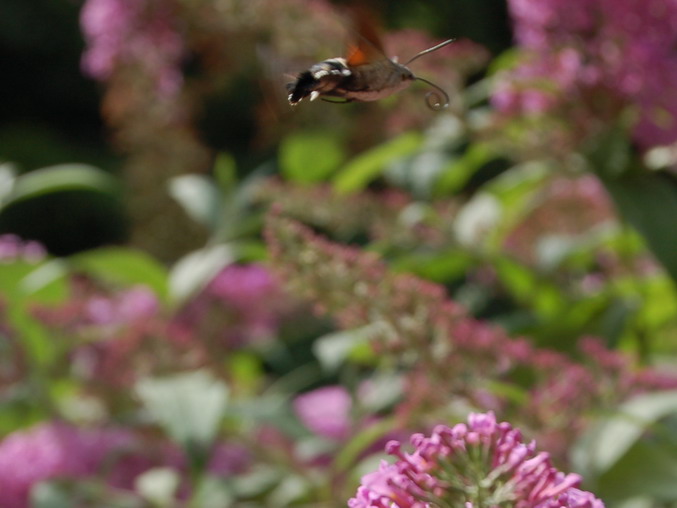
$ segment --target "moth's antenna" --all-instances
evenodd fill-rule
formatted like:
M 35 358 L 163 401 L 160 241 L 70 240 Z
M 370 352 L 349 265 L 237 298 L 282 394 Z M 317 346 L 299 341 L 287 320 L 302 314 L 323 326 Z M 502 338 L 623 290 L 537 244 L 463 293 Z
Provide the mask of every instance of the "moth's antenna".
M 431 109 L 437 111 L 445 108 L 449 105 L 450 101 L 449 95 L 439 86 L 423 78 L 415 76 L 415 79 L 423 82 L 431 86 L 437 90 L 431 91 L 427 93 L 425 98 L 427 106 Z M 444 102 L 441 101 L 444 99 Z
M 457 39 L 449 39 L 435 46 L 422 51 L 407 61 L 404 65 L 407 66 L 412 62 L 417 59 L 427 54 L 435 51 L 455 41 Z

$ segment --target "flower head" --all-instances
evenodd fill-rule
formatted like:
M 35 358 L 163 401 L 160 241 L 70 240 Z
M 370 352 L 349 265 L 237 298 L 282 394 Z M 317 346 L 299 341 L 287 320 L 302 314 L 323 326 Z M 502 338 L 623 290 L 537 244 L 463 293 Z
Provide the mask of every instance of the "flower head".
M 355 497 L 348 501 L 349 508 L 429 508 L 445 506 L 472 507 L 511 506 L 519 508 L 553 508 L 557 507 L 582 508 L 603 508 L 603 503 L 591 494 L 577 489 L 581 479 L 577 474 L 563 474 L 552 466 L 548 453 L 536 451 L 534 443 L 523 443 L 521 432 L 506 422 L 497 423 L 494 414 L 490 412 L 485 414 L 470 414 L 467 425 L 463 423 L 450 427 L 442 425 L 436 427 L 429 438 L 419 433 L 412 436 L 413 453 L 402 452 L 399 441 L 390 441 L 385 449 L 398 460 L 392 464 L 383 461 L 378 471 L 365 475 Z
M 40 243 L 33 241 L 24 241 L 16 235 L 8 234 L 0 235 L 0 263 L 5 262 L 10 262 L 19 259 L 31 262 L 37 262 L 42 260 L 46 255 L 46 251 Z
M 677 57 L 672 49 L 677 42 L 677 2 L 661 0 L 638 1 L 634 0 L 573 0 L 511 0 L 507 3 L 514 22 L 516 38 L 526 55 L 517 68 L 503 74 L 493 98 L 494 105 L 504 114 L 541 115 L 550 112 L 564 120 L 563 125 L 568 125 L 574 138 L 577 130 L 584 135 L 594 134 L 616 120 L 629 107 L 638 115 L 631 135 L 642 149 L 677 142 L 677 95 L 674 90 L 677 79 Z
M 28 508 L 29 498 L 31 487 L 39 482 L 58 477 L 80 478 L 94 475 L 100 472 L 110 454 L 129 446 L 133 440 L 131 435 L 120 429 L 84 430 L 64 424 L 44 424 L 27 431 L 18 431 L 5 438 L 0 444 L 0 490 L 4 508 Z
M 85 73 L 98 80 L 104 81 L 109 79 L 120 65 L 139 65 L 151 76 L 158 92 L 163 96 L 174 96 L 183 84 L 180 63 L 184 55 L 183 43 L 176 26 L 176 20 L 169 4 L 152 0 L 88 0 L 83 7 L 80 18 L 82 30 L 87 43 L 87 48 L 82 58 L 82 68 Z
M 341 440 L 347 437 L 350 429 L 350 414 L 352 403 L 350 395 L 345 388 L 338 386 L 326 386 L 301 395 L 294 400 L 293 405 L 296 414 L 306 427 L 318 435 L 332 439 Z
M 278 281 L 268 269 L 262 265 L 252 264 L 250 265 L 230 265 L 221 270 L 196 297 L 191 300 L 179 313 L 172 326 L 173 331 L 177 337 L 199 336 L 202 340 L 213 340 L 222 345 L 238 347 L 270 337 L 277 328 L 283 306 L 281 289 Z

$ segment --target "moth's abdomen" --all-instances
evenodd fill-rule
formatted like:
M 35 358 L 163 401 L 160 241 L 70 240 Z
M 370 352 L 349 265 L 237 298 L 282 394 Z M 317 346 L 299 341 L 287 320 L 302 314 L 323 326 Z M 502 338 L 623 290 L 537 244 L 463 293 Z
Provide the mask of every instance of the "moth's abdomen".
M 287 88 L 289 92 L 288 99 L 290 104 L 294 105 L 310 95 L 312 101 L 317 95 L 326 94 L 341 85 L 345 80 L 351 76 L 351 72 L 344 58 L 333 58 L 313 65 L 308 70 L 303 72 L 298 75 L 296 81 L 288 84 Z

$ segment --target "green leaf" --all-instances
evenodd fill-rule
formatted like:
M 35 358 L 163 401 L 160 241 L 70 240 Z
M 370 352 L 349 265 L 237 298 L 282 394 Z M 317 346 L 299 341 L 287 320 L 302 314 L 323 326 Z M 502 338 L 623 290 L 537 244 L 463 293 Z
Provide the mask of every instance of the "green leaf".
M 164 428 L 171 438 L 182 445 L 190 452 L 206 453 L 216 436 L 227 405 L 228 397 L 228 387 L 206 371 L 197 371 L 161 378 L 140 380 L 136 386 L 136 392 L 151 417 Z
M 313 351 L 323 368 L 330 372 L 336 370 L 351 357 L 353 352 L 361 345 L 368 344 L 374 329 L 377 325 L 371 324 L 360 328 L 330 333 L 316 340 L 313 345 Z
M 345 158 L 342 145 L 335 134 L 330 131 L 320 132 L 313 131 L 292 134 L 284 138 L 280 147 L 279 157 L 282 174 L 291 181 L 299 183 L 313 183 L 325 180 L 336 171 Z
M 599 475 L 607 471 L 616 464 L 647 430 L 654 423 L 661 418 L 671 414 L 677 414 L 677 390 L 640 395 L 633 398 L 625 403 L 611 416 L 602 420 L 589 431 L 577 444 L 573 456 L 577 469 Z
M 599 479 L 596 484 L 595 493 L 609 500 L 624 500 L 641 496 L 649 496 L 668 505 L 675 502 L 677 497 L 677 447 L 663 443 L 638 441 L 630 449 L 616 465 Z
M 271 490 L 282 478 L 282 473 L 279 469 L 267 464 L 260 464 L 253 467 L 247 473 L 235 476 L 231 485 L 237 497 L 248 498 L 259 496 L 266 492 Z
M 30 506 L 34 508 L 72 508 L 73 504 L 72 494 L 68 493 L 63 487 L 56 483 L 48 482 L 40 482 L 31 489 L 30 496 Z
M 516 300 L 528 305 L 545 318 L 551 318 L 560 313 L 567 303 L 565 297 L 555 285 L 544 279 L 540 278 L 531 270 L 506 257 L 497 257 L 492 263 L 500 280 Z
M 410 155 L 420 148 L 423 139 L 420 133 L 410 132 L 402 135 L 362 154 L 352 160 L 343 167 L 333 180 L 334 188 L 339 192 L 348 193 L 363 190 L 369 183 L 380 175 L 391 162 Z
M 482 187 L 482 193 L 488 194 L 494 197 L 499 203 L 501 212 L 500 223 L 490 232 L 488 244 L 497 252 L 502 252 L 505 236 L 511 232 L 515 224 L 531 209 L 533 196 L 538 193 L 552 173 L 546 164 L 537 161 L 518 165 L 494 178 Z
M 138 284 L 147 286 L 153 290 L 160 298 L 165 299 L 168 294 L 168 273 L 164 266 L 149 255 L 141 251 L 119 247 L 108 247 L 85 252 L 72 256 L 69 260 L 72 266 L 102 280 L 117 284 L 130 285 Z
M 369 379 L 368 390 L 360 391 L 359 398 L 360 406 L 366 409 L 369 414 L 375 414 L 386 409 L 401 399 L 404 391 L 405 383 L 402 376 L 387 372 L 382 372 L 374 375 Z
M 437 183 L 434 189 L 434 196 L 442 196 L 451 194 L 461 189 L 474 174 L 478 170 L 487 163 L 495 156 L 492 149 L 488 144 L 480 143 L 475 143 L 470 146 L 462 156 L 449 162 L 440 172 Z
M 335 466 L 338 471 L 344 471 L 350 469 L 357 461 L 359 457 L 368 447 L 393 430 L 396 422 L 391 418 L 384 418 L 368 426 L 353 436 L 348 443 L 343 446 L 337 454 L 334 462 Z
M 185 300 L 202 289 L 220 270 L 234 261 L 235 257 L 232 248 L 228 245 L 218 244 L 194 251 L 179 260 L 173 267 L 169 276 L 169 287 L 172 300 L 180 302 Z
M 308 494 L 312 487 L 312 485 L 308 478 L 297 474 L 286 474 L 275 487 L 266 497 L 267 499 L 266 506 L 283 508 L 282 507 L 298 506 L 301 502 Z
M 191 174 L 178 176 L 170 179 L 168 183 L 169 189 L 169 193 L 182 207 L 186 212 L 194 221 L 207 227 L 214 230 L 220 219 L 221 211 L 221 193 L 212 180 L 204 175 Z
M 523 56 L 523 52 L 516 48 L 512 48 L 502 52 L 498 56 L 493 59 L 488 68 L 487 73 L 488 76 L 492 76 L 500 71 L 509 70 L 519 64 Z
M 429 280 L 440 283 L 447 283 L 466 274 L 475 262 L 475 257 L 468 252 L 458 249 L 436 253 L 415 254 L 399 258 L 391 264 L 392 268 L 394 272 L 408 272 Z
M 59 260 L 53 260 L 40 263 L 31 263 L 17 260 L 7 264 L 0 263 L 0 286 L 2 293 L 13 301 L 30 299 L 32 303 L 54 304 L 64 300 L 68 292 L 68 284 L 65 277 L 65 271 L 63 263 Z
M 631 170 L 633 164 L 631 151 L 630 128 L 633 120 L 631 115 L 626 114 L 606 129 L 606 131 L 590 140 L 585 152 L 590 165 L 601 178 L 615 179 Z
M 617 178 L 602 179 L 621 215 L 635 228 L 642 234 L 652 252 L 670 275 L 673 281 L 677 282 L 677 238 L 673 222 L 677 214 L 677 185 L 672 181 L 657 174 L 644 172 L 627 173 Z
M 220 189 L 224 193 L 231 193 L 236 187 L 238 182 L 237 175 L 237 167 L 236 162 L 233 156 L 224 152 L 222 152 L 217 155 L 214 165 L 213 171 L 215 179 Z
M 2 205 L 4 207 L 20 201 L 37 197 L 47 194 L 64 191 L 81 190 L 117 195 L 120 189 L 118 181 L 105 171 L 89 165 L 72 163 L 53 166 L 35 170 L 20 176 L 15 179 L 11 194 L 7 195 Z
M 172 468 L 152 468 L 138 476 L 135 480 L 135 490 L 145 498 L 150 501 L 156 506 L 171 506 L 175 498 L 175 494 L 179 486 L 181 479 L 177 471 Z
M 17 177 L 17 169 L 12 163 L 0 163 L 0 209 L 4 202 L 12 193 Z
M 53 340 L 39 321 L 35 319 L 31 311 L 31 307 L 36 304 L 53 304 L 63 301 L 68 293 L 68 284 L 58 262 L 52 261 L 36 264 L 20 261 L 15 261 L 8 264 L 0 264 L 0 287 L 6 303 L 5 316 L 9 325 L 16 331 L 17 336 L 32 362 L 34 368 L 47 368 L 57 357 L 59 344 Z M 56 267 L 56 271 L 51 270 Z
M 190 508 L 228 508 L 234 503 L 232 490 L 224 480 L 207 474 L 202 477 L 197 488 L 197 492 L 191 497 L 190 504 Z

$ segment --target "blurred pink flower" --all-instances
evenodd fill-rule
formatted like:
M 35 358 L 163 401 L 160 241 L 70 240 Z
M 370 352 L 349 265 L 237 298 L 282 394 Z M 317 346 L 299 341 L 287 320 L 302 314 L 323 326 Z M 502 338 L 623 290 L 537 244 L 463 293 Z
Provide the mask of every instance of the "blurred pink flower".
M 130 434 L 123 430 L 115 429 L 86 430 L 59 423 L 46 423 L 25 431 L 17 431 L 6 437 L 0 444 L 0 490 L 3 508 L 28 508 L 30 491 L 35 484 L 56 477 L 79 478 L 98 474 L 112 453 L 129 446 L 133 440 Z
M 93 296 L 85 303 L 84 314 L 84 320 L 85 324 L 102 325 L 128 325 L 138 321 L 143 321 L 155 316 L 159 309 L 159 303 L 154 291 L 144 286 L 135 286 L 128 290 L 122 291 L 111 296 L 97 295 Z
M 603 508 L 603 503 L 592 494 L 576 489 L 582 479 L 578 475 L 561 473 L 551 463 L 547 452 L 536 452 L 534 443 L 524 443 L 520 431 L 506 422 L 497 423 L 494 414 L 490 412 L 485 414 L 470 414 L 467 425 L 462 423 L 450 428 L 443 425 L 437 426 L 429 438 L 419 433 L 411 436 L 414 453 L 406 453 L 401 450 L 399 441 L 390 441 L 385 449 L 398 460 L 392 464 L 383 461 L 378 471 L 365 475 L 355 497 L 348 501 L 349 508 L 426 508 L 437 506 L 487 507 L 508 504 L 519 507 L 558 508 Z
M 677 43 L 677 3 L 673 0 L 576 0 L 567 2 L 560 0 L 510 0 L 508 4 L 514 22 L 517 41 L 528 53 L 528 57 L 516 68 L 503 74 L 491 101 L 500 111 L 510 114 L 529 114 L 555 111 L 570 123 L 570 128 L 598 129 L 616 120 L 626 107 L 635 108 L 638 114 L 633 133 L 634 140 L 644 149 L 677 141 L 677 55 L 673 49 Z
M 16 260 L 22 260 L 30 262 L 37 262 L 45 258 L 47 254 L 45 249 L 40 243 L 33 241 L 25 241 L 13 234 L 4 234 L 0 236 L 0 262 L 10 262 Z
M 214 475 L 226 477 L 245 471 L 250 465 L 252 461 L 252 456 L 249 449 L 242 445 L 227 443 L 219 443 L 214 449 L 207 467 L 207 470 Z
M 179 312 L 171 327 L 173 333 L 180 338 L 188 338 L 193 336 L 206 340 L 214 339 L 218 342 L 236 347 L 268 337 L 274 332 L 278 325 L 282 308 L 286 303 L 278 281 L 267 268 L 261 265 L 230 265 L 219 272 L 203 291 L 199 294 Z
M 40 482 L 60 478 L 74 480 L 86 478 L 99 478 L 107 485 L 119 489 L 134 490 L 136 477 L 153 467 L 169 467 L 181 474 L 183 480 L 179 495 L 187 496 L 190 491 L 187 481 L 188 460 L 184 452 L 175 445 L 164 441 L 144 440 L 130 430 L 119 428 L 83 429 L 64 423 L 43 423 L 31 429 L 16 431 L 0 442 L 0 507 L 5 508 L 29 508 L 31 488 Z M 243 446 L 227 443 L 216 444 L 212 456 L 206 468 L 210 473 L 221 476 L 228 476 L 245 470 L 251 462 L 251 456 Z
M 269 270 L 260 265 L 254 264 L 250 265 L 229 265 L 217 274 L 207 287 L 206 292 L 211 295 L 243 310 L 249 310 L 256 307 L 261 298 L 277 290 L 277 283 Z
M 317 435 L 337 440 L 343 440 L 348 436 L 351 425 L 352 398 L 346 389 L 340 386 L 327 386 L 306 393 L 296 397 L 293 403 L 293 407 L 297 416 L 306 427 Z
M 183 42 L 176 26 L 176 21 L 171 3 L 157 0 L 88 0 L 82 8 L 80 20 L 87 47 L 82 57 L 82 68 L 85 73 L 100 81 L 107 81 L 119 66 L 128 65 L 140 65 L 154 81 L 158 91 L 162 96 L 173 96 L 180 88 L 183 80 L 180 64 L 184 56 Z

